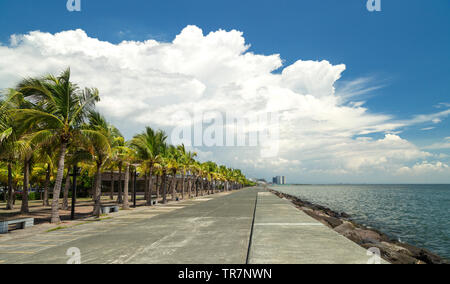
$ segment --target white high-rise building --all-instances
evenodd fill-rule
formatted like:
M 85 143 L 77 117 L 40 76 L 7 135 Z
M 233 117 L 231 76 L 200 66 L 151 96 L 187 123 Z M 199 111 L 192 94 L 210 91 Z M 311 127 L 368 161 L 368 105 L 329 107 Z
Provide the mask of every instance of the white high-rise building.
M 277 176 L 273 178 L 273 183 L 279 185 L 284 185 L 286 184 L 286 180 L 285 176 Z

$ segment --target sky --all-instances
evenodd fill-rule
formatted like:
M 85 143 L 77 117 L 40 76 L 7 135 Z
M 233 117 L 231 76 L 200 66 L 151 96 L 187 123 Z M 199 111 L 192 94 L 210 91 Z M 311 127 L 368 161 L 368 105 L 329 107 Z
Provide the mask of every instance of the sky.
M 218 163 L 240 168 L 249 176 L 269 179 L 276 175 L 285 175 L 289 183 L 450 183 L 450 177 L 450 31 L 450 2 L 446 0 L 381 1 L 381 12 L 368 12 L 365 0 L 226 1 L 182 0 L 158 1 L 103 1 L 81 0 L 81 12 L 68 12 L 65 0 L 2 0 L 0 6 L 0 89 L 13 87 L 21 78 L 59 72 L 70 65 L 73 78 L 80 86 L 99 87 L 102 99 L 98 107 L 112 123 L 118 126 L 128 140 L 147 125 L 166 130 L 170 135 L 175 128 L 195 123 L 195 117 L 188 119 L 190 114 L 214 112 L 223 114 L 231 110 L 245 117 L 255 117 L 267 113 L 279 114 L 279 122 L 249 127 L 250 132 L 266 128 L 278 130 L 268 144 L 255 147 L 229 147 L 192 145 L 202 161 L 212 160 Z M 267 157 L 268 149 L 277 150 Z

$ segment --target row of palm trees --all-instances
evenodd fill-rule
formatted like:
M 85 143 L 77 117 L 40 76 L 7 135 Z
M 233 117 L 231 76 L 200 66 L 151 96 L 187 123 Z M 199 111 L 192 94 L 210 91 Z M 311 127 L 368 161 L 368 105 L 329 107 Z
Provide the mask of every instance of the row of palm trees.
M 30 182 L 41 185 L 43 189 L 43 206 L 49 206 L 49 188 L 53 183 L 51 223 L 60 223 L 59 209 L 68 209 L 68 200 L 70 184 L 70 167 L 78 165 L 93 178 L 93 188 L 94 214 L 100 216 L 102 175 L 109 171 L 111 175 L 111 199 L 114 191 L 114 171 L 118 171 L 120 176 L 117 202 L 123 204 L 124 209 L 129 209 L 128 192 L 131 170 L 141 173 L 145 181 L 145 201 L 150 207 L 153 203 L 153 192 L 158 198 L 161 192 L 163 203 L 167 202 L 169 192 L 172 200 L 224 190 L 240 188 L 250 183 L 240 171 L 221 166 L 211 162 L 201 163 L 195 160 L 196 154 L 185 149 L 184 145 L 174 146 L 167 143 L 167 137 L 163 131 L 156 131 L 149 127 L 129 141 L 126 141 L 118 129 L 112 125 L 99 113 L 95 109 L 95 105 L 100 99 L 98 90 L 94 88 L 81 88 L 70 80 L 70 68 L 58 76 L 48 75 L 41 78 L 28 78 L 21 81 L 14 89 L 10 89 L 2 95 L 0 103 L 0 181 L 7 185 L 7 209 L 13 209 L 15 191 L 22 189 L 22 198 L 21 213 L 29 213 L 28 198 Z M 61 190 L 63 194 L 63 201 L 60 205 Z M 124 173 L 125 177 L 122 190 L 122 177 Z

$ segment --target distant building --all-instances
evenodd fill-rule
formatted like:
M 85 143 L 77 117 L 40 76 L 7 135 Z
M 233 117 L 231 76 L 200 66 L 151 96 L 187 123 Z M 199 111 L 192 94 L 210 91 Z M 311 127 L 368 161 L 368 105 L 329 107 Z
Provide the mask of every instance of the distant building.
M 277 177 L 273 177 L 273 184 L 281 185 L 285 185 L 286 184 L 286 180 L 285 176 L 275 176 Z

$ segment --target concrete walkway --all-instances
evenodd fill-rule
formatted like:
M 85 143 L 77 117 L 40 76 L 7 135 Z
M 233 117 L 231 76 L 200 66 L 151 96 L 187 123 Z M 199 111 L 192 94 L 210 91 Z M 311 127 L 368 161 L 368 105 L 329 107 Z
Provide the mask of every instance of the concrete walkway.
M 366 264 L 371 256 L 367 256 L 367 251 L 363 248 L 294 207 L 289 201 L 281 199 L 269 192 L 259 192 L 256 210 L 249 260 L 249 264 Z
M 251 188 L 227 194 L 218 194 L 198 199 L 147 208 L 127 214 L 112 215 L 111 219 L 81 225 L 52 232 L 44 232 L 23 239 L 0 242 L 0 263 L 66 263 L 70 257 L 66 255 L 69 248 L 76 248 L 81 251 L 81 263 L 137 263 L 222 264 L 265 263 L 366 263 L 369 258 L 365 250 L 304 214 L 289 203 L 260 188 Z

